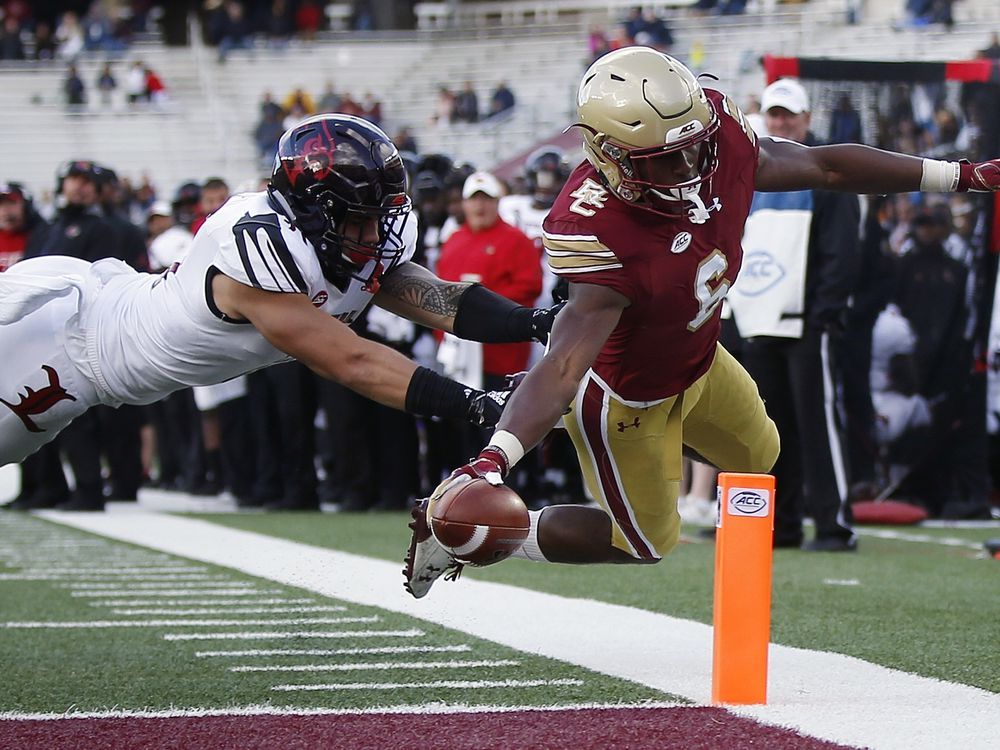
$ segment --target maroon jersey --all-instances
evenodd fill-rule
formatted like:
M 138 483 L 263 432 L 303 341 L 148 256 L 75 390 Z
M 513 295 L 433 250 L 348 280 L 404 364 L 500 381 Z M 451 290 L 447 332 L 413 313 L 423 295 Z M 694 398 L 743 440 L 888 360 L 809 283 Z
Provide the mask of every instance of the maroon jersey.
M 709 187 L 701 189 L 702 208 L 687 202 L 691 209 L 684 217 L 670 218 L 624 203 L 605 187 L 598 172 L 586 161 L 571 174 L 543 225 L 543 242 L 551 270 L 571 282 L 605 285 L 627 297 L 631 302 L 594 362 L 593 370 L 621 398 L 628 401 L 654 401 L 680 393 L 707 371 L 714 357 L 720 329 L 721 302 L 739 272 L 742 256 L 741 239 L 753 196 L 758 156 L 757 140 L 741 112 L 729 98 L 715 90 L 705 90 L 722 120 L 718 134 L 718 167 Z

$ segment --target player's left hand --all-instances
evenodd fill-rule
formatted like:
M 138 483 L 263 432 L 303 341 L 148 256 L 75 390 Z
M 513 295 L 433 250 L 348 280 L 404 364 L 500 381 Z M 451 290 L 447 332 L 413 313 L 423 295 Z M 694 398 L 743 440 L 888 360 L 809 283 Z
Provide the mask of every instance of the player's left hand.
M 531 338 L 536 341 L 544 345 L 547 344 L 549 335 L 556 316 L 567 302 L 563 301 L 549 308 L 538 308 L 533 311 L 531 321 Z
M 967 191 L 976 192 L 991 192 L 1000 191 L 1000 158 L 983 162 L 973 163 L 963 159 L 960 163 L 960 173 L 958 191 L 963 192 Z

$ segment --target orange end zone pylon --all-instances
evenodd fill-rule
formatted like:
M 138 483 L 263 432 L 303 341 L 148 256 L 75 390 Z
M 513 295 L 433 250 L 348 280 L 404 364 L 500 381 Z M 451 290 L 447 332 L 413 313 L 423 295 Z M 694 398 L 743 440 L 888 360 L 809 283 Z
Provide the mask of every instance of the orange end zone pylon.
M 719 474 L 714 594 L 714 640 L 712 686 L 712 702 L 716 704 L 766 704 L 772 575 L 772 547 L 775 489 L 775 477 L 767 474 L 725 473 Z

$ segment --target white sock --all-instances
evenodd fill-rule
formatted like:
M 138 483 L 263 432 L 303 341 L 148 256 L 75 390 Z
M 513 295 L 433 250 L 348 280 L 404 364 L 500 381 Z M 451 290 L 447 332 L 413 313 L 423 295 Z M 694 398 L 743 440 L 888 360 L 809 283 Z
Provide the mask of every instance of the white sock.
M 510 556 L 538 562 L 549 562 L 538 546 L 538 525 L 540 516 L 546 509 L 544 508 L 538 511 L 528 511 L 529 515 L 530 523 L 528 535 L 521 547 Z

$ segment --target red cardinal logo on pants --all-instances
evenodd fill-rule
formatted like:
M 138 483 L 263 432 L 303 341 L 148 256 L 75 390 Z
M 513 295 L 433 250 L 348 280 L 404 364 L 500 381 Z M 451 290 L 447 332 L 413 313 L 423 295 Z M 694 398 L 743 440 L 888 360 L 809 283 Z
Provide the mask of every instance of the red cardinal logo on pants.
M 47 365 L 43 365 L 41 369 L 47 373 L 49 381 L 48 385 L 36 391 L 29 386 L 25 386 L 25 395 L 18 394 L 20 401 L 16 404 L 12 404 L 1 398 L 0 402 L 9 408 L 14 414 L 18 416 L 30 432 L 45 432 L 32 421 L 31 417 L 41 414 L 49 410 L 57 403 L 63 400 L 75 401 L 76 399 L 60 386 L 58 374 L 55 369 Z

